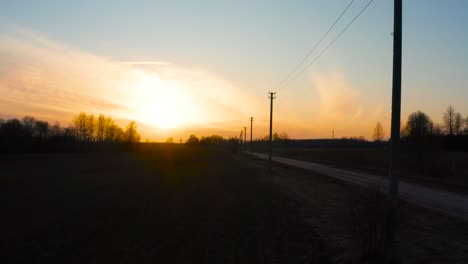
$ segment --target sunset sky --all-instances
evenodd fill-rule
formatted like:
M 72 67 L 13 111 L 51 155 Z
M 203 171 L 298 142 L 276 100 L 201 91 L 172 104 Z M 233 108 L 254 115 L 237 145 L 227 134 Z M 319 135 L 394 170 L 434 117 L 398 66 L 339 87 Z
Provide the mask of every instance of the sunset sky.
M 57 120 L 66 126 L 74 114 L 81 112 L 110 115 L 123 124 L 136 119 L 143 139 L 163 140 L 169 136 L 186 139 L 189 134 L 206 135 L 215 133 L 225 136 L 238 136 L 243 126 L 250 126 L 249 117 L 254 116 L 254 137 L 262 137 L 267 134 L 269 111 L 268 91 L 277 91 L 274 110 L 274 131 L 287 133 L 294 138 L 326 138 L 334 130 L 337 137 L 364 136 L 369 138 L 377 121 L 381 121 L 388 136 L 391 102 L 393 0 L 375 0 L 334 45 L 298 78 L 283 88 L 280 83 L 318 41 L 348 4 L 349 0 L 279 1 L 42 1 L 0 0 L 0 119 L 31 115 L 52 122 Z M 445 108 L 451 104 L 466 117 L 468 113 L 468 0 L 406 0 L 403 7 L 403 48 L 402 115 L 403 121 L 412 111 L 420 110 L 430 115 L 439 124 Z M 311 58 L 316 56 L 369 1 L 355 0 L 347 12 Z

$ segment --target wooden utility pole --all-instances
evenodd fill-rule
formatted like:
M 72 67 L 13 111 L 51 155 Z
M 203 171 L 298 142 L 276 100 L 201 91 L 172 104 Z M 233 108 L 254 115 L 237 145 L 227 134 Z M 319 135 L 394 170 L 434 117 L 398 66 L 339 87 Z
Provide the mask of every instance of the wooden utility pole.
M 240 133 L 239 140 L 239 144 L 242 145 L 243 137 L 243 131 L 242 128 Z M 240 147 L 242 147 L 241 145 Z
M 273 100 L 276 99 L 276 92 L 267 92 L 269 93 L 270 105 L 270 119 L 269 136 L 269 159 L 271 165 L 272 155 L 272 127 L 273 109 Z
M 400 175 L 400 131 L 401 109 L 401 91 L 402 39 L 402 0 L 394 0 L 394 21 L 393 44 L 393 69 L 392 92 L 391 134 L 391 140 L 390 180 L 389 188 L 390 205 L 387 222 L 387 248 L 389 251 L 387 262 L 391 261 L 391 258 L 395 257 L 395 241 L 397 226 L 399 179 Z
M 244 152 L 246 149 L 246 128 L 248 127 L 244 127 Z
M 251 122 L 250 131 L 250 151 L 253 152 L 253 129 L 252 131 L 253 127 L 253 117 L 250 117 L 250 124 Z

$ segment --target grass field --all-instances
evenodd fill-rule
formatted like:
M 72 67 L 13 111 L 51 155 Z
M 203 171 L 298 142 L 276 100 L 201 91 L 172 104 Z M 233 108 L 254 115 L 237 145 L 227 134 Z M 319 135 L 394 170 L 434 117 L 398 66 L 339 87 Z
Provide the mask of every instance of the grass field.
M 0 157 L 0 198 L 2 202 L 0 222 L 0 263 L 361 263 L 367 261 L 372 247 L 378 247 L 379 227 L 383 220 L 384 201 L 363 189 L 346 185 L 323 176 L 276 165 L 270 174 L 266 163 L 220 149 L 175 145 L 160 145 L 136 152 L 5 155 Z M 468 258 L 468 224 L 427 210 L 402 204 L 398 250 L 404 263 L 464 263 Z

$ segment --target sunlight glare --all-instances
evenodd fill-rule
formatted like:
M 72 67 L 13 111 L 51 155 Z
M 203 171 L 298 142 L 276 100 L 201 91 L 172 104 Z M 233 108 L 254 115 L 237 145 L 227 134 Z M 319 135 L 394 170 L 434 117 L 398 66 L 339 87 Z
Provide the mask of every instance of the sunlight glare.
M 156 76 L 143 73 L 137 82 L 135 91 L 131 92 L 135 94 L 132 104 L 135 110 L 137 118 L 146 123 L 157 127 L 167 129 L 179 127 L 185 120 L 183 115 L 184 111 L 189 107 L 182 99 L 182 94 L 177 86 L 167 81 L 162 80 Z

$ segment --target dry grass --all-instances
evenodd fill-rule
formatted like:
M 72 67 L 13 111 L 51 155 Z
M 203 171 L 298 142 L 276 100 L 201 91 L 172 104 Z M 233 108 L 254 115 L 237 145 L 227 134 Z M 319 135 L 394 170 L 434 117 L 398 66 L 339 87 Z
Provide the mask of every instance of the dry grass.
M 468 192 L 468 153 L 464 152 L 443 152 L 439 151 L 435 152 L 412 152 L 406 151 L 402 153 L 401 162 L 402 178 L 408 181 L 436 188 L 441 188 L 458 192 Z M 386 176 L 388 172 L 389 164 L 389 151 L 383 148 L 346 148 L 302 149 L 293 149 L 285 148 L 276 150 L 276 154 L 281 156 L 331 165 L 340 168 L 362 171 L 377 175 Z
M 276 187 L 290 196 L 296 203 L 309 224 L 325 242 L 326 248 L 334 263 L 383 263 L 385 249 L 383 231 L 388 204 L 384 196 L 378 193 L 362 187 L 353 186 L 324 176 L 292 168 L 277 165 L 273 168 Z M 400 202 L 398 229 L 395 252 L 398 260 L 402 263 L 468 263 L 468 223 L 402 202 Z

